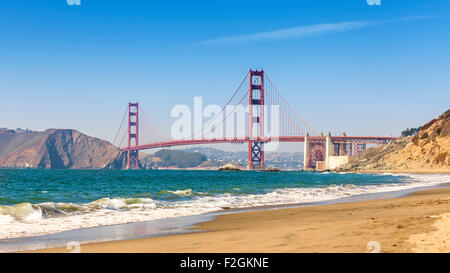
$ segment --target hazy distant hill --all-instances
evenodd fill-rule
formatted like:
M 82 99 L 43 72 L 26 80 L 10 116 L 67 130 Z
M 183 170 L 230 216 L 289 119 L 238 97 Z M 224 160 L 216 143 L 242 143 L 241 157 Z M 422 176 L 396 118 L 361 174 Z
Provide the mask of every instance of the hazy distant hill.
M 189 152 L 197 152 L 203 154 L 207 157 L 208 161 L 214 162 L 218 162 L 218 166 L 231 162 L 236 163 L 242 166 L 247 166 L 247 159 L 248 155 L 246 151 L 241 151 L 233 152 L 225 151 L 208 147 L 194 147 L 182 150 Z M 267 167 L 277 167 L 285 170 L 288 169 L 292 169 L 297 170 L 303 168 L 303 153 L 274 152 L 265 152 L 265 162 Z
M 49 129 L 43 132 L 19 131 L 0 129 L 0 167 L 15 168 L 43 168 L 66 169 L 83 169 L 87 168 L 92 169 L 106 168 L 119 169 L 125 166 L 125 158 L 121 152 L 114 146 L 108 142 L 103 140 L 85 135 L 75 130 L 67 129 Z
M 189 148 L 183 149 L 183 151 L 200 153 L 206 156 L 209 161 L 222 162 L 242 162 L 247 160 L 247 152 L 240 151 L 234 152 L 225 151 L 209 147 L 191 147 L 193 148 Z
M 196 167 L 203 163 L 207 160 L 206 156 L 200 153 L 194 152 L 188 152 L 180 150 L 174 150 L 164 149 L 157 152 L 152 155 L 146 155 L 140 157 L 140 162 L 142 167 L 148 169 L 164 167 L 189 168 Z

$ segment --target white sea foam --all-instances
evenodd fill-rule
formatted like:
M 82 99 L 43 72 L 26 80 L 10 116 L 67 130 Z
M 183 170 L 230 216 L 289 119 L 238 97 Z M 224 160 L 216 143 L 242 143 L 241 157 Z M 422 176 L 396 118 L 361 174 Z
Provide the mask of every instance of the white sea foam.
M 169 193 L 176 194 L 174 195 L 187 196 L 192 196 L 193 194 L 193 193 L 192 189 L 188 188 L 190 189 L 181 190 L 173 191 L 166 191 Z
M 273 205 L 280 205 L 324 201 L 362 194 L 387 192 L 434 185 L 450 182 L 450 175 L 436 175 L 402 174 L 407 177 L 403 183 L 370 185 L 336 185 L 320 188 L 289 188 L 279 189 L 263 194 L 233 194 L 209 195 L 193 193 L 191 189 L 169 192 L 173 194 L 184 196 L 194 196 L 190 200 L 172 201 L 174 202 L 157 201 L 150 198 L 103 198 L 87 204 L 53 203 L 46 203 L 35 205 L 25 203 L 13 206 L 0 206 L 0 239 L 48 234 L 74 229 L 97 226 L 118 224 L 193 215 L 220 210 L 225 207 L 232 208 L 240 208 Z

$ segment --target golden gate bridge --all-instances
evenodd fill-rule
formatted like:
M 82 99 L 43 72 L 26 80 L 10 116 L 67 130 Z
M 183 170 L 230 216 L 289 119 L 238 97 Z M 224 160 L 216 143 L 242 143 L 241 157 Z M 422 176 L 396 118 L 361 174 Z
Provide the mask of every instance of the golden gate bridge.
M 173 139 L 158 128 L 145 113 L 138 102 L 129 102 L 120 126 L 113 143 L 120 147 L 121 151 L 126 153 L 128 169 L 139 169 L 139 151 L 143 150 L 188 145 L 231 143 L 248 143 L 248 151 L 247 169 L 265 169 L 264 154 L 264 144 L 274 142 L 304 142 L 304 169 L 323 169 L 327 167 L 328 158 L 332 156 L 346 156 L 357 155 L 367 148 L 368 144 L 379 145 L 389 143 L 397 137 L 359 136 L 335 136 L 319 134 L 295 111 L 263 70 L 254 70 L 250 69 L 235 92 L 222 108 L 220 113 L 217 113 L 196 132 L 188 138 L 180 139 Z M 235 124 L 237 109 L 245 109 L 245 128 L 239 133 Z M 270 118 L 274 119 L 274 113 L 266 110 L 271 106 L 276 106 L 279 113 L 277 124 L 268 122 Z M 220 129 L 223 125 L 233 129 L 231 134 L 226 134 Z M 268 133 L 267 127 L 277 127 L 276 133 Z

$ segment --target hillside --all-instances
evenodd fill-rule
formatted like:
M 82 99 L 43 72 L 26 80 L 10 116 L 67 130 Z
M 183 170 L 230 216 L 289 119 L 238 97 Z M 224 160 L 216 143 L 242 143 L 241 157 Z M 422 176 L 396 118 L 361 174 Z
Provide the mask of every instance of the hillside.
M 218 167 L 223 165 L 227 163 L 231 163 L 236 164 L 243 166 L 247 166 L 247 161 L 248 155 L 247 151 L 225 151 L 209 147 L 194 147 L 192 148 L 183 149 L 183 151 L 192 152 L 197 152 L 205 155 L 210 163 L 208 166 L 214 166 Z M 303 164 L 303 153 L 297 152 L 265 152 L 265 162 L 267 167 L 277 167 L 284 170 L 298 170 L 302 168 Z
M 43 132 L 4 130 L 0 130 L 0 167 L 5 168 L 42 168 L 65 169 L 97 169 L 104 168 L 119 169 L 125 166 L 125 158 L 117 148 L 108 142 L 103 140 L 85 135 L 75 130 L 67 129 L 49 129 Z
M 207 161 L 206 156 L 200 153 L 194 152 L 188 152 L 180 150 L 172 150 L 164 149 L 157 152 L 152 155 L 146 155 L 140 157 L 140 161 L 142 168 L 148 169 L 173 167 L 178 168 L 191 168 L 196 167 Z
M 366 150 L 359 156 L 351 160 L 349 164 L 342 166 L 339 170 L 363 171 L 378 170 L 450 170 L 450 110 L 447 111 L 435 119 L 424 125 L 418 133 L 414 136 L 401 139 L 388 144 Z

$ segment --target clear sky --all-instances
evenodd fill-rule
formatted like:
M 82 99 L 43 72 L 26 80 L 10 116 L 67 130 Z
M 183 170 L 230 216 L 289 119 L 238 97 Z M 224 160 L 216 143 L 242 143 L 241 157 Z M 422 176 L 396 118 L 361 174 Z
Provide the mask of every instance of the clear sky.
M 81 0 L 81 5 L 68 5 L 65 0 L 16 0 L 0 1 L 0 127 L 42 129 L 51 128 L 75 128 L 87 134 L 113 141 L 128 100 L 138 100 L 155 123 L 168 133 L 174 119 L 170 117 L 171 108 L 177 104 L 193 105 L 193 96 L 203 96 L 205 103 L 224 104 L 251 67 L 264 69 L 291 104 L 315 130 L 339 134 L 344 131 L 349 135 L 398 135 L 404 128 L 419 126 L 448 109 L 450 100 L 450 0 L 382 0 L 380 6 L 369 6 L 365 0 L 263 1 L 191 1 Z

